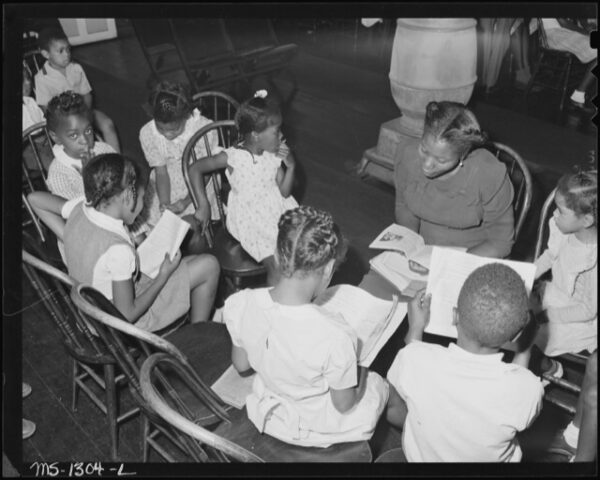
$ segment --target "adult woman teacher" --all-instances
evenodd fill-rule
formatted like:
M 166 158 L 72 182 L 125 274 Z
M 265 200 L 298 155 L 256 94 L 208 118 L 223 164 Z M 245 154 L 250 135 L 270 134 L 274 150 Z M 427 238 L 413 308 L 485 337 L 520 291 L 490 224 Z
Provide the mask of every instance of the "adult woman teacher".
M 506 257 L 510 252 L 514 241 L 513 188 L 505 166 L 488 151 L 480 147 L 487 141 L 474 114 L 459 102 L 429 102 L 426 109 L 424 131 L 421 139 L 408 143 L 402 151 L 401 161 L 397 161 L 394 175 L 396 191 L 395 221 L 423 235 L 426 244 L 466 247 L 468 252 L 478 255 L 497 258 Z

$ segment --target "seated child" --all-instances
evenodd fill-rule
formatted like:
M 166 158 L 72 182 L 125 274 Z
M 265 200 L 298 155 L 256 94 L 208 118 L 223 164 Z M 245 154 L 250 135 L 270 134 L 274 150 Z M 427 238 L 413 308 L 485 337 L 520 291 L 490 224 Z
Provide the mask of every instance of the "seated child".
M 45 121 L 44 114 L 37 104 L 34 98 L 30 96 L 32 92 L 31 77 L 29 70 L 23 65 L 23 77 L 22 94 L 23 98 L 22 119 L 22 128 L 23 132 L 34 125 Z M 51 148 L 45 135 L 41 135 L 34 138 L 42 166 L 47 170 L 52 159 Z M 23 150 L 23 155 L 27 168 L 31 170 L 35 170 L 39 169 L 32 147 L 29 143 L 24 143 Z
M 445 347 L 420 341 L 429 316 L 429 298 L 420 293 L 410 302 L 408 315 L 409 328 L 406 338 L 407 345 L 398 353 L 386 377 L 405 402 L 405 408 L 388 409 L 387 418 L 394 426 L 403 427 L 402 444 L 408 462 L 519 462 L 523 456 L 515 435 L 529 426 L 541 411 L 543 390 L 540 380 L 525 367 L 517 363 L 521 359 L 517 353 L 512 364 L 503 363 L 500 347 L 521 333 L 528 322 L 528 298 L 523 281 L 515 271 L 503 264 L 493 263 L 481 267 L 472 272 L 461 289 L 453 317 L 458 331 L 457 343 Z
M 209 221 L 210 215 L 203 178 L 204 174 L 220 169 L 225 169 L 226 175 L 231 185 L 231 191 L 228 199 L 226 225 L 228 231 L 240 242 L 242 246 L 256 261 L 264 263 L 267 269 L 268 283 L 273 286 L 275 279 L 275 267 L 274 256 L 277 238 L 277 223 L 282 213 L 299 205 L 291 195 L 295 168 L 295 158 L 281 139 L 280 130 L 282 120 L 280 108 L 267 97 L 267 92 L 263 90 L 257 92 L 253 98 L 243 103 L 236 113 L 235 120 L 239 136 L 243 139 L 241 144 L 229 148 L 213 156 L 199 160 L 190 169 L 190 181 L 200 205 L 194 216 L 204 225 Z
M 96 155 L 83 169 L 86 202 L 76 199 L 66 202 L 62 199 L 45 192 L 35 192 L 28 197 L 41 217 L 60 238 L 61 224 L 58 212 L 67 220 L 63 234 L 68 272 L 77 281 L 91 285 L 109 298 L 126 318 L 140 328 L 150 331 L 162 330 L 186 313 L 190 308 L 191 323 L 207 320 L 213 306 L 219 275 L 218 261 L 212 255 L 195 255 L 182 258 L 180 251 L 172 260 L 166 254 L 157 277 L 152 279 L 139 271 L 136 251 L 125 225 L 131 225 L 141 210 L 147 177 L 138 164 L 118 154 Z
M 594 170 L 565 175 L 559 179 L 555 198 L 556 208 L 553 216 L 549 221 L 549 232 L 548 247 L 536 261 L 536 279 L 551 269 L 553 278 L 548 282 L 544 282 L 537 288 L 539 305 L 533 308 L 542 311 L 539 315 L 545 323 L 541 324 L 533 344 L 547 356 L 541 359 L 540 370 L 561 378 L 563 372 L 562 365 L 557 361 L 546 357 L 553 357 L 569 352 L 576 353 L 586 350 L 590 352 L 597 349 L 597 171 Z
M 182 157 L 185 147 L 192 136 L 203 127 L 210 124 L 211 120 L 201 115 L 199 110 L 193 107 L 189 94 L 183 85 L 164 81 L 156 85 L 149 98 L 150 111 L 153 119 L 141 128 L 139 136 L 142 149 L 154 175 L 156 195 L 152 195 L 148 221 L 154 225 L 159 219 L 162 211 L 166 208 L 179 215 L 193 215 L 195 210 L 182 173 Z M 213 219 L 219 219 L 219 214 L 211 178 L 206 187 Z M 211 152 L 216 154 L 220 151 L 217 132 L 213 131 L 209 136 Z M 196 145 L 195 151 L 198 159 L 208 154 L 207 153 L 204 141 L 199 141 Z
M 106 114 L 93 108 L 92 89 L 82 68 L 79 64 L 71 61 L 71 49 L 68 39 L 61 28 L 49 27 L 41 30 L 37 41 L 42 55 L 47 60 L 39 72 L 35 76 L 36 99 L 38 104 L 45 109 L 52 98 L 64 92 L 69 90 L 81 95 L 93 116 L 93 120 L 104 139 L 116 152 L 120 151 L 118 136 L 113 122 Z
M 273 288 L 248 289 L 235 293 L 226 300 L 223 317 L 232 339 L 232 362 L 238 373 L 256 371 L 252 394 L 247 397 L 247 415 L 259 430 L 288 443 L 305 446 L 327 447 L 332 444 L 370 439 L 388 398 L 388 385 L 379 375 L 357 365 L 357 337 L 340 316 L 311 303 L 329 284 L 337 260 L 343 256 L 344 244 L 340 231 L 329 214 L 304 205 L 286 212 L 281 216 L 277 241 L 276 259 L 280 274 L 278 282 Z

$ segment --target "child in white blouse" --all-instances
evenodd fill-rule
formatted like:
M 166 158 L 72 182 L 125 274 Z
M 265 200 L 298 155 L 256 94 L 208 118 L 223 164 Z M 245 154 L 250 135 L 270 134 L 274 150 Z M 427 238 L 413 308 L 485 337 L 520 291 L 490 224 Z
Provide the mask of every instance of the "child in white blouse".
M 248 289 L 235 293 L 226 300 L 223 316 L 232 340 L 232 362 L 238 373 L 256 371 L 252 393 L 247 398 L 247 412 L 250 419 L 259 430 L 289 443 L 305 446 L 327 447 L 332 444 L 370 439 L 388 398 L 388 384 L 377 374 L 357 365 L 357 336 L 339 316 L 311 303 L 329 284 L 335 265 L 344 254 L 344 241 L 330 214 L 305 206 L 284 212 L 279 222 L 276 257 L 280 276 L 276 285 L 271 288 Z
M 149 222 L 154 225 L 158 220 L 162 211 L 168 209 L 181 216 L 192 215 L 195 210 L 182 174 L 182 155 L 189 140 L 201 128 L 211 123 L 211 120 L 201 115 L 200 111 L 193 107 L 188 91 L 182 84 L 163 81 L 156 85 L 149 97 L 149 109 L 153 119 L 141 128 L 139 136 L 142 149 L 148 163 L 153 170 L 156 194 L 153 194 L 149 214 Z M 217 205 L 212 186 L 208 188 L 213 220 L 219 218 Z M 218 153 L 218 134 L 214 130 L 209 137 L 209 144 L 212 152 Z M 195 150 L 198 158 L 206 156 L 206 148 L 203 141 L 197 143 Z
M 540 370 L 561 378 L 563 372 L 562 365 L 556 360 L 550 358 L 569 352 L 594 351 L 597 347 L 597 170 L 565 175 L 559 180 L 555 196 L 556 209 L 553 216 L 549 221 L 550 231 L 547 248 L 535 263 L 537 267 L 536 278 L 540 277 L 549 270 L 552 269 L 552 279 L 537 286 L 532 305 L 542 323 L 536 336 L 535 344 L 546 356 L 541 359 Z M 532 367 L 537 370 L 535 362 Z

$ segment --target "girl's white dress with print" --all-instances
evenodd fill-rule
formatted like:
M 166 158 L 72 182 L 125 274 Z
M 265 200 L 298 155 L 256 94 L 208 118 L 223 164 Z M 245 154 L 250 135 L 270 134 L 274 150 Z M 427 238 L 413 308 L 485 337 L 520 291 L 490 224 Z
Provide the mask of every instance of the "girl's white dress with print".
M 182 172 L 182 156 L 189 139 L 199 130 L 213 121 L 201 115 L 198 109 L 194 109 L 191 116 L 186 122 L 183 132 L 173 140 L 169 140 L 159 133 L 153 119 L 140 129 L 140 142 L 148 163 L 151 168 L 166 166 L 170 181 L 171 204 L 188 196 L 188 191 Z M 160 218 L 159 200 L 155 184 L 155 174 L 153 169 L 151 176 L 152 183 L 148 222 L 154 225 Z M 212 180 L 206 186 L 206 192 L 211 208 L 213 220 L 219 217 Z M 209 138 L 209 143 L 212 155 L 217 154 L 221 149 L 218 145 L 217 131 L 213 131 Z M 198 141 L 195 150 L 198 159 L 207 155 L 206 149 L 203 141 Z M 179 216 L 192 214 L 196 211 L 191 203 Z
M 291 195 L 284 199 L 276 182 L 276 176 L 282 161 L 276 154 L 265 151 L 260 155 L 252 155 L 246 150 L 233 147 L 226 149 L 228 167 L 225 172 L 231 186 L 231 191 L 229 195 L 226 226 L 228 230 L 241 244 L 244 249 L 257 261 L 261 261 L 275 252 L 278 229 L 277 224 L 282 213 L 299 205 Z

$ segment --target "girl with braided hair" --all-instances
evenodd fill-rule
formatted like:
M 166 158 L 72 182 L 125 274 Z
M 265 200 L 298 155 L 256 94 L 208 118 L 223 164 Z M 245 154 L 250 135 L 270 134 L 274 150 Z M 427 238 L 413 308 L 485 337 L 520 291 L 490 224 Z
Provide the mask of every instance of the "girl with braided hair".
M 252 392 L 247 398 L 246 408 L 249 418 L 259 430 L 291 444 L 325 447 L 335 443 L 367 440 L 372 436 L 376 423 L 388 400 L 397 394 L 388 390 L 388 384 L 377 374 L 357 365 L 356 335 L 340 317 L 312 302 L 328 286 L 336 265 L 345 254 L 344 238 L 329 214 L 306 205 L 287 211 L 280 216 L 275 257 L 280 276 L 273 288 L 247 289 L 234 294 L 225 301 L 223 317 L 232 339 L 232 362 L 238 373 L 256 372 Z
M 453 101 L 431 102 L 427 105 L 422 139 L 409 142 L 404 149 L 399 149 L 395 170 L 396 203 L 395 212 L 396 223 L 410 228 L 423 236 L 427 244 L 449 246 L 466 247 L 468 252 L 487 257 L 502 258 L 510 253 L 514 239 L 513 188 L 505 166 L 488 151 L 482 147 L 487 139 L 473 113 L 462 104 Z
M 274 257 L 277 234 L 277 223 L 282 213 L 299 205 L 291 194 L 295 172 L 295 158 L 282 139 L 280 130 L 282 121 L 280 108 L 266 90 L 258 90 L 253 97 L 242 104 L 234 116 L 241 143 L 195 163 L 189 170 L 190 181 L 199 203 L 195 216 L 204 227 L 208 223 L 210 213 L 206 196 L 210 189 L 204 186 L 203 175 L 223 168 L 231 186 L 227 206 L 226 228 L 231 234 L 257 262 L 263 262 L 266 266 L 269 284 L 273 284 L 275 272 Z
M 34 192 L 28 197 L 43 220 L 64 242 L 65 258 L 69 273 L 75 280 L 93 286 L 113 302 L 126 319 L 140 328 L 150 331 L 161 331 L 182 316 L 190 309 L 191 323 L 208 320 L 215 297 L 219 274 L 219 262 L 211 255 L 194 255 L 181 258 L 180 252 L 172 259 L 166 254 L 157 276 L 153 279 L 140 272 L 137 254 L 132 238 L 125 227 L 132 224 L 141 212 L 147 179 L 147 174 L 139 164 L 119 154 L 114 153 L 96 156 L 86 164 L 83 170 L 83 179 L 85 187 L 85 203 L 81 199 L 65 200 L 45 192 Z M 65 226 L 62 218 L 68 219 Z
M 201 115 L 200 111 L 193 107 L 188 91 L 182 84 L 164 81 L 157 84 L 149 96 L 149 112 L 153 119 L 141 128 L 139 136 L 142 149 L 148 163 L 153 170 L 152 177 L 156 192 L 151 194 L 152 201 L 149 211 L 149 223 L 154 224 L 159 220 L 162 211 L 166 208 L 179 215 L 192 215 L 195 211 L 184 180 L 181 165 L 183 151 L 190 138 L 203 127 L 209 124 L 211 120 Z M 218 220 L 219 215 L 213 187 L 209 187 L 209 202 L 211 206 L 211 217 Z M 209 141 L 211 152 L 219 152 L 217 131 L 210 133 Z M 204 142 L 198 142 L 196 146 L 197 159 L 207 155 Z
M 546 357 L 554 357 L 568 352 L 575 353 L 586 350 L 593 353 L 597 346 L 597 169 L 563 175 L 558 182 L 555 197 L 556 210 L 549 221 L 549 236 L 547 248 L 536 261 L 536 279 L 551 269 L 552 277 L 550 281 L 542 282 L 535 291 L 533 307 L 542 323 L 536 335 L 535 344 L 546 356 L 541 359 L 540 369 L 559 377 L 563 374 L 562 365 L 557 361 Z

